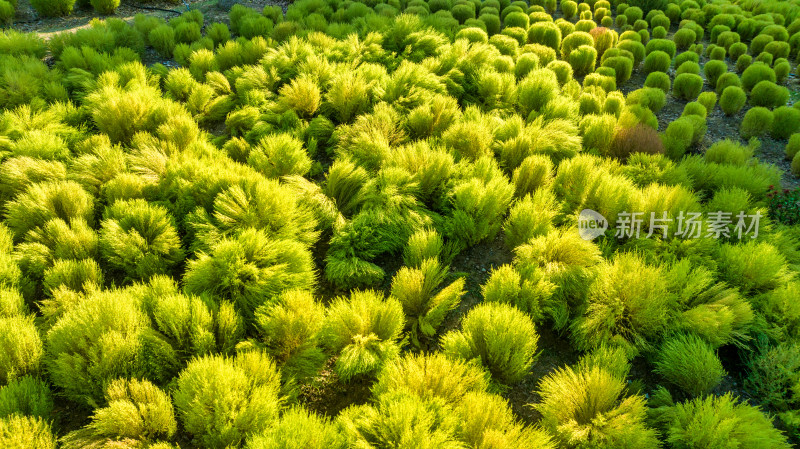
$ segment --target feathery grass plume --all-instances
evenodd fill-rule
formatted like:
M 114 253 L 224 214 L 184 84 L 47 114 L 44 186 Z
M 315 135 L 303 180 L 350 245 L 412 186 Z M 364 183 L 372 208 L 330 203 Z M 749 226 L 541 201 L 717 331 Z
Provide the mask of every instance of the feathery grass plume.
M 472 161 L 491 155 L 492 134 L 490 129 L 480 122 L 464 120 L 453 124 L 443 133 L 442 142 L 445 146 L 452 150 L 459 159 L 464 159 Z
M 524 279 L 511 265 L 503 265 L 492 270 L 489 280 L 482 287 L 482 291 L 485 301 L 503 303 L 512 305 L 527 313 L 535 321 L 540 321 L 543 315 L 543 308 L 557 287 L 545 278 L 541 272 L 527 273 Z
M 450 410 L 442 406 L 441 401 L 425 401 L 413 395 L 396 393 L 379 396 L 373 405 L 354 405 L 341 412 L 337 419 L 338 426 L 347 439 L 347 447 L 368 447 L 372 446 L 389 447 L 413 447 L 421 449 L 457 449 L 465 447 L 456 437 L 456 428 L 458 424 L 458 417 Z
M 0 317 L 0 346 L 3 350 L 0 354 L 0 383 L 5 384 L 29 374 L 37 374 L 43 354 L 42 340 L 31 316 L 18 315 Z
M 151 443 L 160 439 L 172 439 L 177 429 L 177 424 L 169 395 L 148 381 L 133 379 L 116 379 L 110 383 L 106 391 L 107 406 L 95 410 L 90 423 L 81 429 L 71 432 L 61 439 L 64 449 L 75 449 L 89 447 L 101 447 L 119 444 L 134 447 Z
M 770 420 L 760 409 L 738 401 L 729 392 L 722 396 L 711 395 L 672 405 L 669 397 L 669 406 L 660 407 L 655 412 L 668 442 L 674 447 L 683 448 L 693 447 L 710 449 L 727 445 L 757 449 L 789 449 L 791 446 L 781 432 L 775 428 Z
M 405 133 L 400 125 L 400 116 L 397 110 L 383 101 L 375 107 L 372 113 L 359 116 L 353 125 L 339 126 L 334 133 L 333 137 L 337 142 L 335 153 L 338 158 L 349 158 L 359 165 L 371 171 L 377 171 L 388 157 L 392 147 L 403 143 L 406 139 Z
M 58 218 L 69 224 L 78 219 L 82 219 L 91 224 L 94 214 L 92 197 L 77 183 L 73 181 L 53 181 L 30 185 L 25 192 L 19 195 L 6 205 L 6 224 L 14 233 L 16 239 L 20 239 L 29 231 L 45 225 L 48 221 Z
M 84 154 L 74 159 L 70 168 L 69 178 L 78 182 L 83 186 L 86 191 L 96 196 L 103 185 L 126 170 L 126 164 L 125 155 L 121 148 L 117 147 L 111 147 L 109 142 L 106 146 L 106 141 L 88 154 Z M 89 144 L 99 143 L 93 139 Z
M 437 258 L 429 258 L 422 261 L 418 266 L 401 268 L 396 274 L 392 281 L 391 296 L 399 301 L 406 317 L 406 327 L 410 329 L 410 335 L 413 343 L 419 346 L 422 339 L 429 339 L 433 337 L 448 312 L 457 306 L 464 291 L 465 278 L 459 278 L 448 285 L 439 289 L 440 285 L 444 282 L 448 274 L 449 267 L 441 265 Z
M 719 359 L 711 346 L 699 337 L 689 334 L 679 334 L 666 340 L 660 347 L 655 364 L 655 371 L 671 383 L 677 386 L 687 393 L 693 396 L 698 396 L 708 393 L 715 388 L 726 374 Z
M 313 287 L 315 277 L 312 256 L 306 247 L 297 241 L 270 237 L 267 232 L 250 228 L 243 231 L 235 238 L 225 238 L 214 245 L 209 253 L 200 252 L 197 258 L 188 262 L 188 268 L 184 278 L 186 293 L 200 295 L 207 293 L 218 299 L 227 299 L 235 302 L 242 313 L 247 317 L 251 317 L 258 306 L 270 301 L 285 290 L 297 288 L 304 289 Z
M 771 81 L 766 80 L 758 82 L 754 87 L 753 85 L 750 95 L 750 103 L 754 106 L 760 106 L 770 108 L 775 108 L 786 105 L 787 102 L 790 96 L 789 91 L 786 87 L 780 86 Z
M 106 208 L 100 234 L 100 249 L 104 258 L 113 268 L 121 271 L 127 279 L 135 280 L 148 278 L 156 274 L 165 274 L 183 260 L 184 254 L 178 234 L 171 217 L 166 209 L 152 205 L 141 199 L 127 201 L 119 201 Z
M 321 97 L 320 89 L 314 81 L 307 77 L 300 77 L 292 80 L 289 84 L 285 84 L 280 90 L 281 101 L 287 108 L 295 110 L 300 116 L 308 119 L 312 117 L 320 107 Z
M 260 306 L 255 312 L 255 326 L 266 351 L 280 367 L 283 378 L 301 380 L 309 378 L 318 372 L 326 358 L 319 346 L 320 334 L 325 314 L 324 308 L 308 291 L 292 290 L 282 293 L 275 303 Z
M 522 198 L 549 187 L 552 182 L 553 176 L 553 165 L 552 161 L 548 156 L 534 154 L 525 158 L 519 166 L 513 171 L 512 182 L 515 187 L 515 197 Z
M 57 440 L 51 429 L 51 425 L 45 420 L 41 418 L 35 417 L 16 415 L 12 415 L 4 418 L 0 418 L 0 446 L 11 448 L 50 449 L 57 449 Z
M 546 376 L 540 383 L 538 389 L 542 401 L 533 406 L 542 414 L 543 427 L 553 433 L 562 447 L 575 448 L 584 447 L 603 448 L 630 447 L 655 449 L 660 446 L 654 430 L 647 427 L 645 421 L 647 413 L 644 396 L 627 394 L 625 381 L 609 370 L 586 362 L 583 366 L 561 368 Z
M 15 156 L 25 157 L 25 156 L 37 159 L 65 161 L 71 157 L 69 149 L 66 142 L 59 136 L 51 132 L 39 130 L 30 130 L 24 132 L 18 139 L 11 144 L 10 152 Z
M 527 118 L 533 111 L 540 111 L 543 107 L 557 96 L 560 89 L 557 77 L 553 71 L 545 69 L 537 69 L 532 71 L 517 85 L 517 109 L 523 118 Z
M 524 427 L 516 422 L 514 415 L 507 401 L 499 395 L 478 391 L 467 393 L 454 411 L 460 419 L 457 431 L 458 438 L 471 447 L 493 447 L 497 448 L 516 447 L 526 447 L 540 449 L 555 449 L 555 444 L 548 433 L 535 427 Z
M 198 209 L 186 219 L 188 227 L 195 231 L 195 241 L 191 243 L 194 249 L 201 249 L 207 252 L 223 238 L 232 238 L 249 229 L 257 229 L 271 239 L 292 240 L 309 246 L 317 240 L 316 221 L 312 213 L 300 203 L 294 192 L 290 187 L 280 184 L 277 180 L 265 179 L 248 174 L 246 178 L 239 178 L 232 186 L 222 185 L 211 190 L 210 202 L 206 207 L 213 210 L 213 214 L 209 215 L 206 209 Z
M 338 354 L 335 369 L 340 378 L 347 380 L 359 375 L 370 375 L 379 371 L 385 363 L 399 354 L 399 341 L 404 323 L 402 305 L 394 297 L 384 300 L 381 294 L 372 290 L 360 291 L 351 291 L 350 298 L 340 297 L 335 300 L 328 309 L 322 332 L 324 342 L 333 353 Z
M 107 72 L 98 79 L 98 87 L 85 97 L 84 103 L 91 113 L 92 119 L 100 131 L 108 135 L 114 143 L 128 143 L 135 133 L 139 131 L 155 131 L 157 127 L 172 115 L 185 114 L 181 106 L 162 98 L 158 89 L 140 82 L 128 83 L 124 88 L 118 87 L 119 76 L 114 72 Z
M 30 376 L 24 376 L 17 379 L 0 388 L 0 419 L 13 415 L 19 415 L 45 419 L 50 418 L 54 408 L 52 394 L 48 385 L 41 379 Z
M 633 351 L 649 348 L 660 339 L 674 313 L 676 298 L 670 291 L 662 269 L 645 264 L 639 255 L 628 253 L 619 253 L 612 262 L 604 262 L 598 270 L 598 275 L 589 289 L 585 311 L 572 323 L 572 336 L 577 347 L 584 349 L 594 348 L 603 343 L 619 344 Z
M 326 179 L 323 185 L 323 192 L 334 201 L 339 212 L 346 216 L 350 216 L 356 213 L 365 200 L 368 189 L 367 184 L 369 180 L 369 173 L 363 168 L 346 159 L 337 159 L 330 167 L 326 175 Z
M 424 228 L 417 231 L 410 236 L 403 253 L 403 260 L 404 264 L 410 267 L 417 268 L 421 267 L 424 262 L 429 259 L 438 259 L 445 248 L 444 243 L 440 235 L 433 229 Z
M 486 369 L 497 384 L 510 385 L 518 382 L 525 376 L 536 359 L 536 352 L 538 337 L 533 321 L 516 307 L 500 303 L 486 303 L 473 308 L 463 320 L 461 330 L 453 330 L 442 338 L 442 351 L 446 356 L 467 360 L 474 360 Z
M 94 407 L 104 404 L 104 391 L 113 379 L 120 377 L 134 377 L 145 376 L 150 379 L 163 381 L 171 377 L 170 371 L 175 368 L 177 363 L 172 349 L 149 328 L 149 318 L 140 308 L 139 300 L 127 291 L 92 291 L 64 311 L 47 334 L 47 357 L 45 361 L 53 384 L 63 390 L 65 396 L 73 401 Z
M 532 238 L 548 234 L 554 229 L 553 221 L 560 211 L 560 204 L 549 189 L 539 189 L 535 193 L 524 196 L 511 207 L 508 217 L 503 226 L 506 246 L 512 249 L 528 241 Z
M 484 158 L 476 162 L 475 168 L 486 167 L 488 175 L 482 179 L 478 177 L 467 178 L 454 186 L 449 194 L 453 205 L 452 214 L 446 218 L 445 227 L 445 235 L 455 240 L 454 244 L 462 249 L 494 236 L 502 226 L 502 218 L 509 206 L 513 197 L 514 188 L 500 171 L 493 159 Z
M 0 317 L 9 317 L 28 314 L 29 310 L 22 295 L 16 288 L 10 288 L 6 286 L 0 287 Z
M 263 432 L 252 436 L 247 439 L 246 449 L 268 449 L 280 447 L 301 447 L 311 449 L 346 449 L 344 437 L 328 419 L 306 410 L 302 407 L 296 406 L 285 412 L 278 421 Z
M 400 168 L 412 174 L 418 186 L 416 196 L 420 200 L 427 205 L 442 204 L 446 191 L 446 184 L 452 176 L 455 164 L 453 156 L 442 147 L 430 147 L 426 141 L 419 141 L 395 149 L 390 155 L 387 161 L 387 166 Z
M 424 401 L 442 400 L 445 404 L 456 407 L 469 393 L 484 392 L 489 388 L 488 375 L 475 364 L 456 359 L 450 359 L 439 353 L 413 355 L 412 354 L 390 361 L 381 371 L 372 389 L 373 396 L 377 398 L 401 393 L 415 396 Z
M 760 404 L 773 408 L 779 412 L 786 412 L 797 408 L 798 396 L 793 394 L 793 390 L 800 380 L 800 344 L 789 342 L 782 342 L 770 347 L 765 340 L 758 343 L 756 352 L 746 360 L 748 373 L 744 385 L 748 392 L 759 398 Z
M 280 385 L 280 375 L 274 363 L 263 353 L 256 351 L 241 352 L 233 359 L 216 355 L 202 357 L 191 361 L 178 377 L 174 397 L 175 406 L 184 429 L 196 438 L 204 447 L 221 449 L 230 445 L 239 445 L 249 436 L 259 434 L 269 429 L 277 416 L 283 400 L 279 397 Z
M 24 241 L 17 246 L 16 259 L 24 269 L 27 276 L 38 279 L 44 275 L 44 271 L 52 266 L 58 259 L 71 260 L 90 260 L 96 258 L 98 251 L 98 235 L 83 219 L 73 219 L 70 224 L 59 218 L 55 218 L 46 222 L 43 226 L 35 228 L 27 233 Z
M 552 297 L 543 306 L 544 311 L 553 320 L 555 327 L 561 329 L 567 325 L 570 315 L 579 305 L 583 304 L 587 290 L 595 275 L 595 266 L 603 260 L 598 249 L 592 242 L 580 238 L 577 230 L 556 230 L 544 236 L 533 238 L 526 243 L 515 248 L 514 265 L 523 278 L 536 279 L 540 270 L 544 275 L 544 279 L 558 286 Z
M 289 175 L 305 175 L 311 170 L 312 161 L 303 147 L 302 141 L 286 133 L 268 135 L 260 140 L 257 145 L 253 147 L 247 160 L 248 164 L 269 178 L 278 178 Z
M 405 127 L 411 139 L 423 139 L 429 137 L 439 137 L 454 123 L 460 118 L 461 114 L 458 104 L 455 98 L 439 94 L 431 96 L 428 101 L 409 111 L 405 121 Z
M 66 178 L 66 169 L 65 164 L 59 161 L 50 161 L 23 156 L 25 157 L 11 157 L 5 160 L 0 167 L 0 200 L 4 201 L 9 201 L 19 194 L 25 191 L 29 185 L 50 181 L 63 180 Z
M 154 326 L 165 338 L 175 350 L 178 356 L 184 360 L 194 356 L 198 356 L 213 352 L 217 349 L 213 315 L 207 304 L 200 298 L 180 294 L 177 286 L 169 277 L 158 275 L 151 278 L 148 284 L 137 284 L 133 288 L 137 295 L 142 298 L 143 307 L 151 318 Z
M 750 294 L 767 291 L 778 287 L 784 282 L 791 278 L 788 269 L 785 256 L 772 244 L 765 242 L 748 241 L 739 245 L 724 244 L 719 247 L 719 266 L 721 279 L 740 289 L 745 294 Z
M 77 292 L 83 292 L 93 287 L 101 286 L 103 283 L 103 274 L 98 263 L 94 259 L 72 260 L 56 259 L 51 267 L 45 270 L 42 281 L 44 292 L 48 295 L 52 295 L 55 291 L 61 288 L 65 288 Z

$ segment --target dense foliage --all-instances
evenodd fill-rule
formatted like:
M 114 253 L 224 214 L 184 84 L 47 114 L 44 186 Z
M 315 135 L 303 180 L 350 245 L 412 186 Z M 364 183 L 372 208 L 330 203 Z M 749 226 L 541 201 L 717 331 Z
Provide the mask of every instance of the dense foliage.
M 0 38 L 0 447 L 37 448 L 347 448 L 787 448 L 800 441 L 800 234 L 797 191 L 781 188 L 793 175 L 759 159 L 763 139 L 781 147 L 795 175 L 800 173 L 800 105 L 792 102 L 800 43 L 799 1 L 566 0 L 297 0 L 286 9 L 233 6 L 225 23 L 209 23 L 196 8 L 168 20 L 143 15 L 92 21 L 90 26 L 44 39 L 8 29 Z M 75 0 L 33 0 L 40 15 L 69 15 Z M 722 119 L 739 133 L 715 142 L 707 131 Z M 90 0 L 97 12 L 113 15 L 119 0 Z M 0 23 L 10 21 L 17 3 L 0 0 Z M 587 212 L 602 215 L 605 227 L 587 229 Z

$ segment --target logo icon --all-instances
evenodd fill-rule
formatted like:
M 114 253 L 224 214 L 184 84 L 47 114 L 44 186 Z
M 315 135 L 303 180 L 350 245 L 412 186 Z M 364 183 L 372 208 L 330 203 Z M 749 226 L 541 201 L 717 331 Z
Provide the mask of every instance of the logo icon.
M 584 209 L 579 213 L 578 220 L 578 228 L 580 237 L 586 240 L 592 240 L 604 234 L 608 227 L 608 222 L 604 216 L 594 210 L 588 209 Z

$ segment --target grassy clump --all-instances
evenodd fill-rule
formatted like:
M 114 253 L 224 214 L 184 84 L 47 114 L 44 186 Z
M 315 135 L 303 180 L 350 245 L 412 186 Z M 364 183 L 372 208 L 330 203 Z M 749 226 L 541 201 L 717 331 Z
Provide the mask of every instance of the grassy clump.
M 697 396 L 708 393 L 719 384 L 722 378 L 727 374 L 723 369 L 720 361 L 708 343 L 693 335 L 680 335 L 666 340 L 660 348 L 656 364 L 656 372 L 667 380 L 693 396 Z

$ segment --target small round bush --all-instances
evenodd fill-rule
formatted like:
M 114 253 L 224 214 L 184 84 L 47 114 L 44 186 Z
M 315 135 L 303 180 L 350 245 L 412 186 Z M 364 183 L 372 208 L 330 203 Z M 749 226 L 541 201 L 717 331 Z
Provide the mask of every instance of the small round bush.
M 635 153 L 658 154 L 664 153 L 664 146 L 656 130 L 647 125 L 640 123 L 630 128 L 619 128 L 614 135 L 610 149 L 611 155 L 623 161 L 627 159 L 630 155 Z
M 658 26 L 659 27 L 655 27 L 652 31 L 652 38 L 657 39 L 665 39 L 667 36 L 667 31 L 664 27 Z
M 782 106 L 777 108 L 773 112 L 773 122 L 771 130 L 771 135 L 777 139 L 788 139 L 791 135 L 800 131 L 800 109 L 787 106 Z
M 726 72 L 719 76 L 716 82 L 715 90 L 718 95 L 721 95 L 725 88 L 732 86 L 740 87 L 742 86 L 740 78 L 734 73 L 730 72 Z
M 601 26 L 608 28 L 610 28 L 614 26 L 614 19 L 609 15 L 602 17 L 601 24 Z
M 603 67 L 609 67 L 614 69 L 617 83 L 621 84 L 630 79 L 633 69 L 633 60 L 623 56 L 618 56 L 614 57 L 608 58 L 603 62 Z
M 455 39 L 465 39 L 472 43 L 488 43 L 488 36 L 486 32 L 480 28 L 474 27 L 468 27 L 462 29 L 456 34 Z
M 681 28 L 674 34 L 673 39 L 678 50 L 685 50 L 696 41 L 696 33 L 692 30 L 688 28 Z
M 728 55 L 731 61 L 735 61 L 742 55 L 747 53 L 748 48 L 746 44 L 741 42 L 736 42 L 731 45 L 728 49 Z
M 703 80 L 699 75 L 688 73 L 682 73 L 675 78 L 673 86 L 673 95 L 684 100 L 691 100 L 696 99 L 703 87 Z
M 646 45 L 646 50 L 647 54 L 657 50 L 663 51 L 669 55 L 671 60 L 675 56 L 676 50 L 676 46 L 674 42 L 670 40 L 666 39 L 651 39 Z
M 706 118 L 708 111 L 702 104 L 696 101 L 693 101 L 686 104 L 683 111 L 681 116 L 693 115 L 696 116 L 701 117 L 704 119 Z
M 665 92 L 657 88 L 644 87 L 629 93 L 626 99 L 627 104 L 631 105 L 634 104 L 638 104 L 651 110 L 652 112 L 657 113 L 666 105 L 666 96 Z
M 790 73 L 791 71 L 791 65 L 788 60 L 783 59 L 776 62 L 773 68 L 775 72 L 776 76 L 776 83 L 783 83 Z
M 75 0 L 31 0 L 31 5 L 41 17 L 55 17 L 66 16 L 72 13 Z
M 675 57 L 673 63 L 676 68 L 681 66 L 684 62 L 691 61 L 695 63 L 699 64 L 699 54 L 692 52 L 683 52 Z
M 595 64 L 597 59 L 597 50 L 592 46 L 584 45 L 575 49 L 569 53 L 569 64 L 571 65 L 576 76 L 580 76 L 588 74 L 594 71 Z
M 573 75 L 573 70 L 572 66 L 568 63 L 560 60 L 550 62 L 545 68 L 552 71 L 555 73 L 558 80 L 559 84 L 563 86 L 567 82 L 572 79 Z
M 632 40 L 624 40 L 626 41 L 619 42 L 617 46 L 618 49 L 629 52 L 633 55 L 634 61 L 634 66 L 638 66 L 645 58 L 646 54 L 645 46 L 640 42 Z
M 503 21 L 505 27 L 519 27 L 524 29 L 528 29 L 529 25 L 529 19 L 528 15 L 522 12 L 512 12 L 507 15 Z
M 712 60 L 707 62 L 703 68 L 704 73 L 709 84 L 713 88 L 715 88 L 718 79 L 722 74 L 727 73 L 727 65 L 724 61 L 716 60 Z
M 790 136 L 786 145 L 785 150 L 786 158 L 789 160 L 793 160 L 796 154 L 800 152 L 800 133 L 795 133 Z
M 475 18 L 475 10 L 474 6 L 463 4 L 457 4 L 451 9 L 451 13 L 454 18 L 463 24 L 467 19 Z
M 477 19 L 484 23 L 486 30 L 489 35 L 493 35 L 498 33 L 501 28 L 501 23 L 500 19 L 497 15 L 489 14 L 483 14 Z
M 632 6 L 624 9 L 624 13 L 627 18 L 629 23 L 632 23 L 643 18 L 643 12 L 641 8 L 634 6 Z
M 669 55 L 665 52 L 658 50 L 650 53 L 646 56 L 644 63 L 644 69 L 645 73 L 662 72 L 666 73 L 669 69 L 672 61 Z
M 755 106 L 761 106 L 769 108 L 773 108 L 785 105 L 789 99 L 790 94 L 788 88 L 775 84 L 774 82 L 765 80 L 757 83 L 752 89 L 750 96 L 750 103 Z
M 648 27 L 648 23 L 646 21 L 642 20 L 637 20 L 636 22 L 635 20 L 633 27 L 635 31 L 639 32 L 643 31 L 647 32 L 646 31 Z
M 686 61 L 676 68 L 676 76 L 686 73 L 690 74 L 699 75 L 700 71 L 700 66 L 696 62 L 690 61 Z
M 761 136 L 771 129 L 773 121 L 773 115 L 771 111 L 764 107 L 754 107 L 747 111 L 740 126 L 740 133 L 743 139 L 748 139 Z
M 561 3 L 561 9 L 565 19 L 571 19 L 576 15 L 578 10 L 578 6 L 576 2 L 571 0 L 566 0 Z
M 748 54 L 743 54 L 737 58 L 735 66 L 737 73 L 743 73 L 746 69 L 750 67 L 752 63 L 752 57 Z
M 762 81 L 769 81 L 773 83 L 776 82 L 776 76 L 774 70 L 766 64 L 760 63 L 754 63 L 744 70 L 741 77 L 742 84 L 745 90 L 749 91 L 753 89 L 755 85 Z
M 526 375 L 535 360 L 538 338 L 533 321 L 525 313 L 513 306 L 502 303 L 491 302 L 478 305 L 470 311 L 462 322 L 461 329 L 446 334 L 442 339 L 442 352 L 450 357 L 468 360 L 474 360 L 488 371 L 494 380 L 505 385 L 516 383 Z
M 708 393 L 717 386 L 726 374 L 719 359 L 710 345 L 699 337 L 692 335 L 681 335 L 665 340 L 658 353 L 655 371 L 671 383 L 677 386 L 687 393 L 693 396 L 698 396 Z
M 670 28 L 671 24 L 670 19 L 660 11 L 658 14 L 654 14 L 650 20 L 650 24 L 653 29 L 660 27 L 666 30 Z
M 563 59 L 569 59 L 570 54 L 576 49 L 582 46 L 591 46 L 594 50 L 594 38 L 587 32 L 576 31 L 564 37 L 561 43 L 560 52 Z
M 790 46 L 788 42 L 780 41 L 773 41 L 766 45 L 763 52 L 771 54 L 775 59 L 782 58 L 788 58 L 790 53 Z
M 713 92 L 702 92 L 699 96 L 697 101 L 705 107 L 706 111 L 710 113 L 716 105 L 717 99 L 717 94 Z
M 726 54 L 727 53 L 725 48 L 723 47 L 717 46 L 710 51 L 709 58 L 712 60 L 724 61 Z
M 91 5 L 97 12 L 101 14 L 108 15 L 113 14 L 120 5 L 120 0 L 90 0 Z
M 746 103 L 747 99 L 746 93 L 739 86 L 728 86 L 723 90 L 719 100 L 719 104 L 721 109 L 725 114 L 730 116 L 738 113 L 743 108 Z
M 539 22 L 532 24 L 528 30 L 527 42 L 530 43 L 544 45 L 558 51 L 560 47 L 562 38 L 562 32 L 558 26 L 551 22 Z
M 649 74 L 644 82 L 644 86 L 647 87 L 658 88 L 662 90 L 666 93 L 671 89 L 671 81 L 669 75 L 660 71 L 656 71 Z

